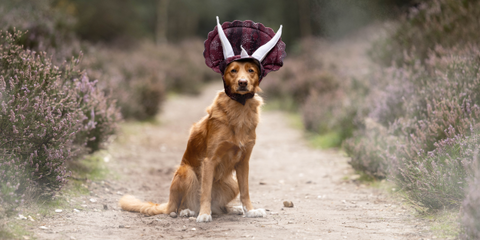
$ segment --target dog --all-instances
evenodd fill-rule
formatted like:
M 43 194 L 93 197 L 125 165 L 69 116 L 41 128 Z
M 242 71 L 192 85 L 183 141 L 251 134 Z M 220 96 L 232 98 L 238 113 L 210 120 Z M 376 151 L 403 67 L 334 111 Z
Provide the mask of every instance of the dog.
M 122 197 L 119 203 L 123 210 L 143 213 L 147 215 L 178 213 L 183 217 L 190 217 L 197 216 L 196 222 L 212 222 L 212 214 L 233 213 L 242 213 L 247 217 L 266 217 L 265 209 L 254 209 L 250 199 L 248 182 L 250 157 L 256 141 L 256 128 L 260 119 L 260 109 L 263 103 L 263 99 L 255 93 L 261 92 L 259 85 L 260 68 L 254 60 L 248 59 L 241 61 L 234 61 L 227 65 L 224 74 L 224 82 L 233 94 L 241 95 L 253 94 L 253 97 L 247 99 L 243 105 L 230 97 L 223 91 L 218 92 L 213 104 L 207 108 L 207 115 L 192 126 L 187 146 L 180 165 L 174 174 L 170 189 L 169 199 L 167 203 L 159 204 L 141 201 L 134 197 L 129 195 Z M 236 198 L 239 193 L 242 207 L 233 207 L 228 204 Z

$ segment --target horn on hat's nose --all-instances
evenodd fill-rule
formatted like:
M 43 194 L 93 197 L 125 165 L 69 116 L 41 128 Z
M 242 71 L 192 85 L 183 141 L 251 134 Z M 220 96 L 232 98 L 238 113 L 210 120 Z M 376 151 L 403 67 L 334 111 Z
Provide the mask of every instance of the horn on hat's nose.
M 224 59 L 235 56 L 233 49 L 223 30 L 222 26 L 221 26 L 219 21 L 219 17 L 218 16 L 216 17 L 217 21 L 217 28 L 218 34 L 220 38 L 223 50 Z
M 270 41 L 263 45 L 255 51 L 252 55 L 252 57 L 256 59 L 260 62 L 262 62 L 268 53 L 274 48 L 281 36 L 282 32 L 282 25 L 280 25 L 280 27 L 276 34 L 275 35 Z
M 245 58 L 250 56 L 248 54 L 246 51 L 241 44 L 241 50 L 242 48 L 241 54 L 241 58 Z

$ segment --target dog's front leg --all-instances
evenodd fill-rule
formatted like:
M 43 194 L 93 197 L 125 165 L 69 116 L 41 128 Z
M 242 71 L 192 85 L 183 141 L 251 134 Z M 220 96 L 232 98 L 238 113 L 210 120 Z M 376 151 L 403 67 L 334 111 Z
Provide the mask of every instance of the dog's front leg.
M 213 182 L 214 173 L 215 165 L 212 158 L 207 158 L 203 160 L 202 178 L 201 176 L 200 207 L 200 211 L 198 216 L 196 220 L 198 222 L 208 222 L 212 221 L 211 212 L 211 194 Z
M 254 144 L 254 143 L 247 145 L 245 152 L 244 158 L 236 165 L 235 169 L 239 187 L 240 194 L 240 198 L 243 208 L 244 213 L 246 217 L 266 217 L 266 213 L 265 209 L 254 209 L 250 199 L 249 192 L 248 178 L 249 174 L 249 161 L 250 157 Z
M 215 169 L 218 164 L 224 156 L 232 146 L 232 144 L 228 142 L 223 142 L 211 149 L 215 149 L 211 152 L 207 153 L 207 157 L 203 160 L 202 167 L 201 185 L 200 198 L 200 211 L 196 221 L 199 222 L 208 222 L 212 221 L 211 212 L 211 197 L 212 193 L 213 179 L 215 175 Z

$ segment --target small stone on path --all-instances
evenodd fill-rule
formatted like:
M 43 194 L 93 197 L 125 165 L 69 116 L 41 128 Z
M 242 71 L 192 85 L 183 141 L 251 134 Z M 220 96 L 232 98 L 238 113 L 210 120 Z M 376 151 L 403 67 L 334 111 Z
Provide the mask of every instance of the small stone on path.
M 170 217 L 174 218 L 178 217 L 177 216 L 176 212 L 171 212 L 170 215 Z
M 284 201 L 283 203 L 284 207 L 289 207 L 290 208 L 294 207 L 294 205 L 292 201 Z

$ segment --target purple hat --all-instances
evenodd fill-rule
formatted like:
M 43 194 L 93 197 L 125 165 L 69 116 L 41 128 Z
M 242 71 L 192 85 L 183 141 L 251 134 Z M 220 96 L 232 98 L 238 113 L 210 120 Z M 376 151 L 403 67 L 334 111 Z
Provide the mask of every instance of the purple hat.
M 209 32 L 207 39 L 204 43 L 205 49 L 204 54 L 206 65 L 211 68 L 216 72 L 223 74 L 226 67 L 231 62 L 243 59 L 254 59 L 259 66 L 260 70 L 259 81 L 271 71 L 275 71 L 279 69 L 283 66 L 283 60 L 286 55 L 285 49 L 286 45 L 281 39 L 282 25 L 276 33 L 270 28 L 266 27 L 260 23 L 256 23 L 250 20 L 242 21 L 224 22 L 221 26 L 217 15 L 217 25 L 213 31 Z

